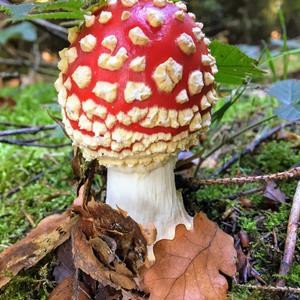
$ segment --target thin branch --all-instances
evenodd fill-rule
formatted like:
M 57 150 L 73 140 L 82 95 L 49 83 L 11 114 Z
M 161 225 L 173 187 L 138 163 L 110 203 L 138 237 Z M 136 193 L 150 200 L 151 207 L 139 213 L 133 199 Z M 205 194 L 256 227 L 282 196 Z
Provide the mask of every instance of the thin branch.
M 16 129 L 0 131 L 0 137 L 7 136 L 25 134 L 36 134 L 42 131 L 54 130 L 55 129 L 59 127 L 56 125 L 45 125 L 43 126 L 30 127 L 24 128 Z
M 286 287 L 281 287 L 267 286 L 255 285 L 251 285 L 247 284 L 247 285 L 238 284 L 239 287 L 251 289 L 258 290 L 262 290 L 272 292 L 287 292 L 296 293 L 300 293 L 300 288 Z
M 260 188 L 256 188 L 250 189 L 246 191 L 242 191 L 235 194 L 230 195 L 229 194 L 226 198 L 230 200 L 234 200 L 242 197 L 254 194 L 258 193 L 257 194 L 264 192 L 262 191 L 264 191 L 264 187 L 258 187 Z
M 34 127 L 32 126 L 24 125 L 11 122 L 0 122 L 0 126 L 15 127 L 19 128 L 23 128 Z
M 32 67 L 33 62 L 29 60 L 22 59 L 4 58 L 0 58 L 0 64 L 4 65 L 15 66 L 21 66 Z M 40 66 L 46 68 L 51 68 L 56 69 L 56 65 L 54 64 L 41 62 Z M 40 67 L 39 68 L 40 70 Z
M 227 144 L 234 142 L 235 139 L 246 132 L 274 118 L 274 116 L 271 116 L 271 117 L 261 120 L 256 123 L 250 125 L 240 131 L 229 137 L 225 137 L 217 146 L 212 149 L 203 157 L 200 156 L 202 156 L 204 151 L 203 149 L 192 156 L 184 160 L 178 161 L 176 168 L 180 167 L 187 164 L 191 162 L 195 159 L 200 158 L 199 162 L 196 169 L 195 174 L 197 174 L 200 167 L 203 162 L 209 157 L 221 148 Z
M 43 171 L 32 177 L 26 182 L 22 185 L 14 188 L 5 194 L 0 195 L 3 198 L 8 198 L 19 192 L 20 190 L 33 183 L 34 183 L 43 177 L 45 174 Z
M 193 182 L 194 184 L 203 185 L 217 185 L 240 184 L 244 184 L 256 182 L 265 182 L 269 181 L 286 180 L 293 178 L 300 177 L 300 167 L 294 167 L 289 170 L 272 174 L 265 175 L 251 176 L 238 177 L 228 178 L 206 179 L 194 179 Z
M 298 225 L 300 218 L 300 181 L 299 181 L 294 197 L 288 223 L 287 235 L 285 245 L 284 253 L 282 261 L 280 266 L 279 275 L 284 276 L 288 274 L 290 270 L 292 263 L 296 245 L 297 239 L 297 233 Z M 276 287 L 283 287 L 285 284 L 285 278 L 279 278 L 276 283 Z
M 240 153 L 234 154 L 231 159 L 224 163 L 223 166 L 218 169 L 212 176 L 213 177 L 217 176 L 225 171 L 241 158 L 247 154 L 251 153 L 262 143 L 270 138 L 275 134 L 284 128 L 298 123 L 294 121 L 287 123 L 278 125 L 272 128 L 268 131 L 260 136 L 260 137 L 256 139 L 249 145 Z
M 10 145 L 25 146 L 30 147 L 45 148 L 54 149 L 61 148 L 69 146 L 71 146 L 71 143 L 57 144 L 42 144 L 32 143 L 28 143 L 28 141 L 17 140 L 1 139 L 0 138 L 0 143 L 8 144 Z
M 36 20 L 32 20 L 32 22 L 39 26 L 44 28 L 45 30 L 54 35 L 66 41 L 67 41 L 67 36 L 68 30 L 63 27 L 50 22 L 45 20 L 38 19 Z

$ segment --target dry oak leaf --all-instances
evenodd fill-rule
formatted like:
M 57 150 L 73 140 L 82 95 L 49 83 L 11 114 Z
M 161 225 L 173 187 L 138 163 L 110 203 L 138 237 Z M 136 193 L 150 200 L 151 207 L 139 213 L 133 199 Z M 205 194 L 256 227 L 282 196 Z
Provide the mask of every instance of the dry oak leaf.
M 70 212 L 66 211 L 65 213 L 52 215 L 42 220 L 37 227 L 28 233 L 27 236 L 15 244 L 0 253 L 0 288 L 7 284 L 9 281 L 23 269 L 27 269 L 33 266 L 49 253 L 67 240 L 70 236 L 70 231 L 72 226 L 76 221 L 77 217 L 71 217 Z
M 152 267 L 145 272 L 144 282 L 150 293 L 150 300 L 217 300 L 226 299 L 228 284 L 226 279 L 220 272 L 232 277 L 236 272 L 236 251 L 234 247 L 233 238 L 221 230 L 216 224 L 209 220 L 205 214 L 201 213 L 194 216 L 193 227 L 192 231 L 187 230 L 185 226 L 181 224 L 176 227 L 175 236 L 173 240 L 161 240 L 154 245 L 154 252 L 156 259 Z

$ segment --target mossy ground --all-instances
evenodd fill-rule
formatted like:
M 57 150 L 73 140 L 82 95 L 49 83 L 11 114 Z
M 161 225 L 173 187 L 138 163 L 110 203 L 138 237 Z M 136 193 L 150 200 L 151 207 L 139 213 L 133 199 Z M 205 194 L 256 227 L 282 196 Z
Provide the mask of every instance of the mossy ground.
M 50 149 L 23 147 L 0 144 L 0 251 L 13 244 L 44 217 L 53 213 L 62 211 L 69 206 L 75 195 L 71 166 L 71 146 L 57 149 Z M 265 198 L 261 195 L 251 195 L 247 196 L 253 205 L 249 208 L 245 208 L 239 200 L 228 200 L 228 196 L 259 185 L 255 184 L 240 186 L 219 186 L 203 187 L 194 194 L 195 209 L 204 211 L 225 230 L 233 235 L 239 228 L 244 230 L 250 235 L 251 263 L 256 270 L 261 273 L 263 279 L 269 284 L 273 283 L 276 278 L 284 246 L 288 218 L 292 199 L 296 185 L 296 179 L 278 184 L 288 198 L 286 204 L 276 204 L 275 210 L 264 206 Z M 16 106 L 1 106 L 0 122 L 11 122 L 21 124 L 41 125 L 53 123 L 46 110 L 55 102 L 55 93 L 51 84 L 36 84 L 24 88 L 4 89 L 0 92 L 0 96 L 11 96 L 16 102 Z M 286 170 L 300 161 L 299 146 L 299 141 L 272 139 L 259 146 L 251 155 L 247 155 L 227 170 L 227 176 L 268 173 Z M 48 255 L 45 259 L 32 269 L 21 273 L 4 289 L 0 293 L 0 299 L 46 299 L 53 286 L 51 272 L 55 259 L 52 255 Z M 272 107 L 276 104 L 268 97 L 259 98 L 250 96 L 242 99 L 227 112 L 220 126 L 226 127 L 229 134 L 236 132 L 250 123 L 272 115 Z M 241 136 L 218 157 L 218 167 L 234 153 L 237 153 L 254 139 L 257 134 L 275 124 L 279 120 L 273 120 Z M 259 291 L 251 291 L 233 284 L 229 299 L 239 300 L 244 299 L 276 299 L 277 295 Z M 296 287 L 300 285 L 300 243 L 298 243 L 293 268 L 285 283 L 289 286 Z M 37 181 L 26 186 L 9 198 L 5 195 L 13 189 L 22 185 L 40 172 L 44 173 Z M 233 223 L 225 218 L 223 213 L 232 208 L 236 216 L 236 229 L 232 230 L 226 227 L 226 223 Z M 46 142 L 53 143 L 65 143 L 65 139 L 60 131 L 56 131 Z M 199 175 L 204 176 L 208 175 L 213 170 L 207 169 L 201 169 Z M 278 241 L 278 248 L 274 248 L 273 237 L 275 231 Z M 211 147 L 219 140 L 215 140 L 207 147 Z M 255 280 L 251 279 L 249 283 L 255 284 Z M 0 130 L 8 129 L 2 126 Z

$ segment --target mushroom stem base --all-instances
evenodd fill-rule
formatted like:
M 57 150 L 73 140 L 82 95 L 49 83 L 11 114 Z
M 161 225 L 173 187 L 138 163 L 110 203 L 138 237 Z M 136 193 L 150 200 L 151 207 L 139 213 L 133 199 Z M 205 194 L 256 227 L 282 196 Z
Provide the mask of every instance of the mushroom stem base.
M 192 219 L 187 213 L 184 207 L 181 194 L 176 190 L 175 183 L 175 177 L 174 173 L 175 159 L 170 159 L 167 163 L 151 171 L 142 172 L 134 169 L 108 168 L 107 187 L 107 198 L 106 203 L 114 208 L 118 207 L 128 212 L 129 216 L 133 218 L 138 224 L 147 225 L 154 224 L 157 230 L 157 240 L 164 239 L 173 239 L 175 232 L 175 228 L 177 224 L 185 224 L 189 230 L 192 226 Z

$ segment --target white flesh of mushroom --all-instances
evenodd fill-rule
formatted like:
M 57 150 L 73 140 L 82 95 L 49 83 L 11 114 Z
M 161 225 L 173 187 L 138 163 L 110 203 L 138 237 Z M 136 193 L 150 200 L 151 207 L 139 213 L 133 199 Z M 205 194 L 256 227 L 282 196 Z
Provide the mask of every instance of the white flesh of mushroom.
M 173 157 L 164 165 L 150 171 L 134 170 L 136 169 L 127 170 L 114 167 L 108 168 L 107 185 L 107 198 L 106 203 L 115 208 L 120 208 L 126 211 L 137 222 L 145 226 L 155 224 L 157 231 L 157 240 L 164 239 L 173 239 L 175 232 L 176 224 L 185 224 L 189 230 L 192 228 L 192 219 L 187 213 L 184 207 L 181 194 L 176 190 L 175 183 L 175 177 L 174 172 L 175 160 Z M 148 257 L 151 261 L 155 258 L 151 247 L 150 246 Z

